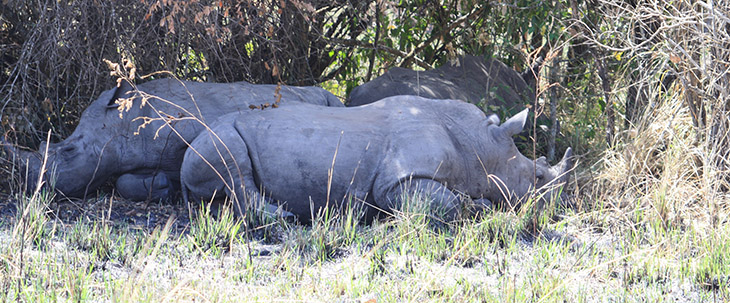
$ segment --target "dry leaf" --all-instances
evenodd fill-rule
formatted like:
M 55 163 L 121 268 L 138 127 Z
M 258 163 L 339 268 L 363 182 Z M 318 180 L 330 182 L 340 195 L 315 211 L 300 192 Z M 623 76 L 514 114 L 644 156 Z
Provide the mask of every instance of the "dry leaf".
M 671 54 L 670 57 L 671 62 L 673 62 L 675 64 L 679 63 L 681 60 L 682 59 L 678 56 L 674 54 Z
M 53 104 L 49 98 L 46 98 L 42 101 L 42 105 L 41 103 L 43 109 L 48 112 L 52 112 L 53 110 Z

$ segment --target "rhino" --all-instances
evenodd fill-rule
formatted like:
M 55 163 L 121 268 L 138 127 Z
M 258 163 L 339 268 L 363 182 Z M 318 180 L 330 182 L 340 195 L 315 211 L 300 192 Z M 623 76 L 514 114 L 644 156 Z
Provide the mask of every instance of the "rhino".
M 107 181 L 114 181 L 116 190 L 122 197 L 132 200 L 169 198 L 179 190 L 179 171 L 184 153 L 188 145 L 204 128 L 203 123 L 209 123 L 227 113 L 252 111 L 251 107 L 286 106 L 290 103 L 305 102 L 321 106 L 344 107 L 339 99 L 322 88 L 314 87 L 297 87 L 270 85 L 257 85 L 246 82 L 226 83 L 205 83 L 164 79 L 157 79 L 135 86 L 123 80 L 118 87 L 105 91 L 83 112 L 78 125 L 72 134 L 61 142 L 46 146 L 42 144 L 38 152 L 28 151 L 5 144 L 6 150 L 22 168 L 27 168 L 29 189 L 33 189 L 40 175 L 43 156 L 47 147 L 46 174 L 42 177 L 45 182 L 55 184 L 55 190 L 68 197 L 84 198 Z
M 416 96 L 394 96 L 360 107 L 336 108 L 318 107 L 305 104 L 255 112 L 245 112 L 223 116 L 193 140 L 183 159 L 180 177 L 184 201 L 227 198 L 234 202 L 234 210 L 239 216 L 244 214 L 250 201 L 267 201 L 269 208 L 278 207 L 306 222 L 324 206 L 342 206 L 355 200 L 369 213 L 398 209 L 405 194 L 414 192 L 431 197 L 431 208 L 442 210 L 445 219 L 455 219 L 468 196 L 477 206 L 488 207 L 494 204 L 517 206 L 534 188 L 544 192 L 544 197 L 557 194 L 556 186 L 566 183 L 572 164 L 570 147 L 559 164 L 551 167 L 543 156 L 535 161 L 527 158 L 516 149 L 512 136 L 522 131 L 529 112 L 525 110 L 501 123 L 496 115 L 487 116 L 474 105 L 456 100 L 429 99 Z
M 457 58 L 456 63 L 448 63 L 438 68 L 425 71 L 417 71 L 398 67 L 394 67 L 375 79 L 354 88 L 349 96 L 348 106 L 358 106 L 371 103 L 390 96 L 403 95 L 413 95 L 435 99 L 456 99 L 479 105 L 485 112 L 492 112 L 498 109 L 505 112 L 511 112 L 533 102 L 537 75 L 542 62 L 541 59 L 531 68 L 521 74 L 495 59 L 485 59 L 476 56 L 467 55 Z
M 425 71 L 417 71 L 398 67 L 394 67 L 375 79 L 356 87 L 351 91 L 347 105 L 353 107 L 371 103 L 386 97 L 398 95 L 413 95 L 435 99 L 455 99 L 478 105 L 485 113 L 516 113 L 535 101 L 537 78 L 543 62 L 540 57 L 530 68 L 520 73 L 494 58 L 485 59 L 479 56 L 465 55 L 438 68 Z M 537 111 L 537 133 L 532 133 L 534 123 L 532 119 L 528 120 L 524 131 L 517 137 L 519 147 L 529 146 L 531 136 L 538 144 L 537 152 L 545 152 L 540 147 L 549 141 L 550 135 L 549 126 L 552 122 L 543 110 Z M 559 133 L 559 124 L 555 124 L 557 133 Z

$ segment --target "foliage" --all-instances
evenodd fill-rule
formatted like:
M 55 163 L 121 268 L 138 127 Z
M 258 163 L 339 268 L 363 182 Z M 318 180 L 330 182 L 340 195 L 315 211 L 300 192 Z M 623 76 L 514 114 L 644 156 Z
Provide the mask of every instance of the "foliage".
M 183 79 L 224 82 L 247 80 L 256 83 L 284 83 L 292 85 L 310 85 L 334 79 L 341 83 L 333 86 L 345 87 L 343 92 L 378 75 L 391 66 L 429 68 L 443 64 L 461 52 L 499 56 L 520 69 L 528 62 L 527 53 L 544 44 L 540 37 L 553 22 L 547 15 L 553 7 L 546 3 L 528 5 L 529 1 L 508 5 L 494 1 L 411 2 L 381 1 L 344 2 L 333 0 L 300 1 L 288 0 L 266 2 L 195 0 L 176 1 L 150 0 L 102 2 L 84 0 L 68 2 L 44 1 L 31 4 L 24 1 L 3 1 L 0 29 L 0 48 L 4 49 L 0 73 L 0 91 L 4 132 L 12 131 L 21 144 L 37 145 L 44 130 L 53 129 L 55 138 L 66 137 L 77 121 L 81 110 L 103 90 L 111 87 L 114 80 L 108 74 L 104 59 L 116 62 L 131 60 L 136 66 L 138 76 L 166 70 Z

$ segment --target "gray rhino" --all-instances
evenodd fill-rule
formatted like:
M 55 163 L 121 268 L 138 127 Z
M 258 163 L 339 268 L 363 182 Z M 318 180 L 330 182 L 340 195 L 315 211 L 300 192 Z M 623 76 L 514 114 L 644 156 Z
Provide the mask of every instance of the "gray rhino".
M 84 197 L 109 180 L 115 181 L 116 189 L 123 197 L 133 200 L 156 199 L 170 197 L 179 187 L 179 170 L 187 143 L 195 138 L 204 128 L 201 122 L 210 122 L 227 113 L 252 111 L 251 106 L 261 106 L 266 103 L 287 106 L 298 101 L 327 106 L 345 106 L 335 96 L 323 89 L 315 87 L 295 87 L 271 85 L 256 85 L 245 82 L 229 83 L 205 83 L 160 79 L 140 84 L 135 89 L 124 80 L 118 88 L 105 91 L 83 113 L 77 127 L 69 137 L 61 142 L 48 146 L 47 173 L 43 176 L 46 182 L 54 183 L 57 191 L 68 197 Z M 29 189 L 33 188 L 39 176 L 45 145 L 40 146 L 39 152 L 24 151 L 6 144 L 6 149 L 24 168 L 27 164 Z
M 349 96 L 348 106 L 358 106 L 371 103 L 386 97 L 398 95 L 413 95 L 435 99 L 456 99 L 480 105 L 487 113 L 499 109 L 509 112 L 516 109 L 520 109 L 534 101 L 534 95 L 536 80 L 535 76 L 538 72 L 541 64 L 540 60 L 531 68 L 520 74 L 496 59 L 485 59 L 481 57 L 466 55 L 457 59 L 458 63 L 448 63 L 438 68 L 425 71 L 417 71 L 398 67 L 394 67 L 375 79 L 354 88 Z
M 477 105 L 486 113 L 512 114 L 521 111 L 528 104 L 534 104 L 537 79 L 543 60 L 539 59 L 528 69 L 520 74 L 497 59 L 485 59 L 480 56 L 465 55 L 438 68 L 422 71 L 394 67 L 375 79 L 354 88 L 350 94 L 347 106 L 353 107 L 371 103 L 386 97 L 398 95 L 414 95 L 434 99 L 457 99 Z M 537 118 L 537 131 L 534 139 L 538 147 L 537 152 L 543 152 L 540 146 L 546 146 L 551 133 L 545 128 L 552 124 L 544 110 L 539 110 Z M 532 137 L 533 120 L 528 119 L 525 130 L 517 138 L 519 147 L 532 142 L 526 139 Z M 555 124 L 558 134 L 560 124 Z
M 535 161 L 527 159 L 516 148 L 512 136 L 521 131 L 527 118 L 527 109 L 500 125 L 497 115 L 487 116 L 474 105 L 456 100 L 441 100 L 410 96 L 394 96 L 361 107 L 341 108 L 318 107 L 305 104 L 261 111 L 227 115 L 220 118 L 194 140 L 185 154 L 181 170 L 182 195 L 185 201 L 217 198 L 226 195 L 238 202 L 234 209 L 241 215 L 247 201 L 261 199 L 261 194 L 273 204 L 278 203 L 287 211 L 305 221 L 325 205 L 341 205 L 345 201 L 361 201 L 366 209 L 390 210 L 398 206 L 403 193 L 414 191 L 431 196 L 435 207 L 444 209 L 447 219 L 457 215 L 460 204 L 458 195 L 464 195 L 485 206 L 495 203 L 518 203 L 533 187 L 544 191 L 552 185 L 565 183 L 572 165 L 570 148 L 558 165 L 551 167 L 543 157 Z

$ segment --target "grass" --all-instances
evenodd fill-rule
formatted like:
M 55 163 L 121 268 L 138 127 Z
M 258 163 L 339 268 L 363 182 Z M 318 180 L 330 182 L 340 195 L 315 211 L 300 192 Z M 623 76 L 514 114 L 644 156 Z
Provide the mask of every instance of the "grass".
M 496 211 L 449 224 L 432 224 L 434 219 L 417 206 L 427 204 L 419 197 L 412 197 L 411 201 L 391 218 L 367 224 L 359 223 L 357 210 L 323 212 L 311 225 L 303 226 L 280 221 L 270 222 L 277 227 L 265 236 L 243 226 L 245 221 L 235 220 L 226 207 L 214 213 L 208 204 L 199 208 L 187 230 L 171 230 L 171 223 L 151 229 L 136 230 L 114 221 L 83 218 L 73 223 L 60 223 L 47 212 L 23 212 L 3 223 L 0 229 L 0 287 L 4 301 L 94 301 L 135 302 L 186 301 L 236 302 L 245 301 L 317 301 L 364 302 L 419 301 L 500 302 L 594 302 L 598 301 L 657 302 L 673 301 L 720 302 L 730 299 L 727 286 L 730 275 L 730 230 L 724 222 L 710 233 L 700 224 L 681 227 L 667 226 L 659 215 L 648 215 L 639 205 L 622 220 L 609 219 L 615 211 L 598 208 L 580 213 L 567 210 L 540 220 L 540 229 L 536 235 L 527 224 L 529 212 Z M 24 202 L 40 210 L 47 201 L 37 199 Z M 24 234 L 15 231 L 26 225 Z

